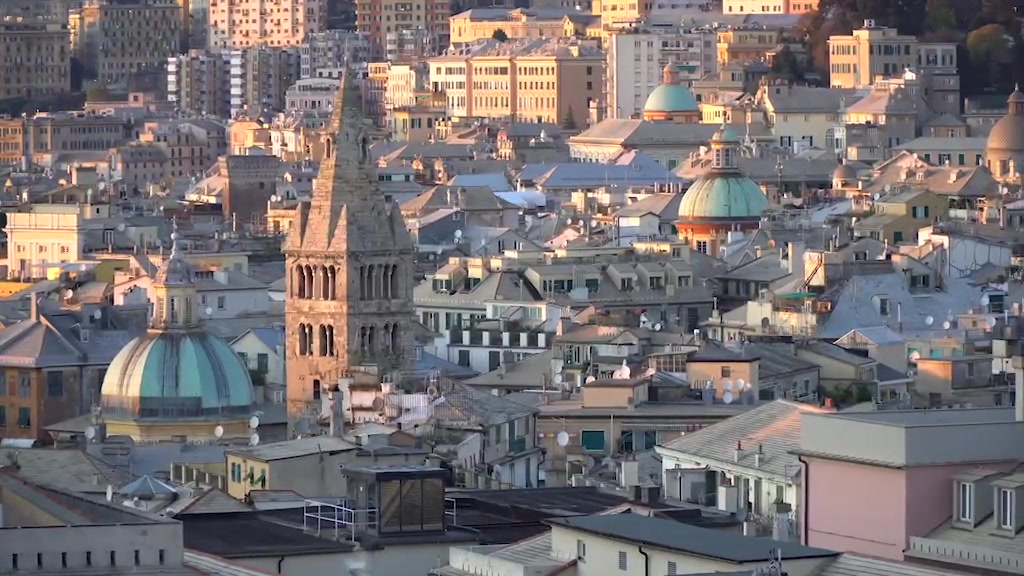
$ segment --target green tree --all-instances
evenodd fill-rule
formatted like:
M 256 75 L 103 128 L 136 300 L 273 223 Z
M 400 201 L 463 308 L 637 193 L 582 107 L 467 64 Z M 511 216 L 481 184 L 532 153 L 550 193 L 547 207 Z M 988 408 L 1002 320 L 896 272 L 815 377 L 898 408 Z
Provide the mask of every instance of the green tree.
M 789 46 L 784 46 L 773 58 L 771 69 L 771 76 L 778 78 L 782 78 L 791 81 L 797 81 L 803 79 L 803 72 L 796 56 L 792 51 Z
M 97 82 L 86 90 L 86 97 L 88 102 L 106 102 L 111 100 L 111 93 L 109 89 L 105 84 Z
M 966 38 L 966 47 L 971 63 L 979 69 L 987 71 L 987 86 L 993 87 L 999 84 L 1003 76 L 1002 69 L 1013 63 L 1016 51 L 1016 42 L 1004 26 L 1000 24 L 987 24 L 970 32 Z
M 566 113 L 562 120 L 560 125 L 562 129 L 570 131 L 577 129 L 577 125 L 571 105 L 566 111 Z
M 504 30 L 499 28 L 494 31 L 492 35 L 492 39 L 498 40 L 500 42 L 505 42 L 509 40 L 509 38 L 507 34 Z

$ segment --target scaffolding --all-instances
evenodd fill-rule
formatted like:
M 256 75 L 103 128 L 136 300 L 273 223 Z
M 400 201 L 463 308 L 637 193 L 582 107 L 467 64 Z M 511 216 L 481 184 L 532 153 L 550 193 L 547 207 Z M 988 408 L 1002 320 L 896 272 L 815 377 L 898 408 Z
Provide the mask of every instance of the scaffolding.
M 303 523 L 304 531 L 309 532 L 315 530 L 315 534 L 319 537 L 323 535 L 324 530 L 333 531 L 333 539 L 338 542 L 342 536 L 353 542 L 358 535 L 364 533 L 367 529 L 376 528 L 378 511 L 376 507 L 371 507 L 364 509 L 356 508 L 353 501 L 343 499 L 333 503 L 324 501 L 304 499 Z

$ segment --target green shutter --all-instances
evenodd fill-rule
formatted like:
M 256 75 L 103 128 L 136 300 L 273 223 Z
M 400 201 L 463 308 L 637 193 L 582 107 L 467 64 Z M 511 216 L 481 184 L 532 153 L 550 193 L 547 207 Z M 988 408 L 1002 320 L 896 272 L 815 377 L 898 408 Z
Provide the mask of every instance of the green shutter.
M 581 434 L 581 444 L 586 451 L 605 451 L 605 432 L 599 430 L 597 431 L 583 431 Z

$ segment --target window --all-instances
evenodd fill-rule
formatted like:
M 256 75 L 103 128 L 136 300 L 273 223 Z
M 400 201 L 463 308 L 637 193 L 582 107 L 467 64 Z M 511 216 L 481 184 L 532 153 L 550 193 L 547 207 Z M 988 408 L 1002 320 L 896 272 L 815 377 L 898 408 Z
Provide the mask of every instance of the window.
M 226 297 L 224 296 L 218 296 L 217 299 L 217 309 L 220 310 L 224 310 L 226 307 Z
M 59 371 L 51 371 L 46 373 L 47 379 L 47 396 L 50 398 L 60 398 L 64 396 L 64 391 L 63 372 Z
M 581 446 L 587 451 L 605 451 L 605 432 L 602 430 L 585 430 L 581 432 Z
M 91 551 L 86 551 L 85 554 L 85 562 L 87 567 L 91 567 L 92 565 L 92 555 Z
M 134 550 L 134 565 L 138 567 L 141 563 L 140 555 L 140 551 L 138 550 Z
M 65 569 L 68 567 L 67 560 L 67 552 L 61 552 L 61 567 Z
M 721 369 L 721 377 L 724 378 L 729 378 L 731 375 L 731 367 L 727 366 L 722 366 Z
M 6 406 L 0 405 L 0 429 L 6 428 Z
M 243 365 L 247 368 L 250 366 L 247 353 L 243 352 L 238 352 L 239 359 L 240 359 Z
M 1005 529 L 1014 530 L 1014 521 L 1013 516 L 1015 495 L 1013 489 L 1000 489 L 999 514 L 999 527 Z
M 667 566 L 667 576 L 676 576 L 678 573 L 678 568 L 676 562 L 672 561 L 668 561 Z
M 314 401 L 319 401 L 321 398 L 321 383 L 319 379 L 313 379 L 313 397 Z
M 160 565 L 164 565 L 165 563 L 165 550 L 163 549 L 159 549 L 158 554 L 158 561 Z
M 879 313 L 883 316 L 889 316 L 890 312 L 890 303 L 888 298 L 878 298 Z
M 27 407 L 19 407 L 18 410 L 18 424 L 19 428 L 26 429 L 31 428 L 31 409 Z
M 36 556 L 36 560 L 37 568 L 43 568 L 43 554 L 41 553 L 37 553 Z
M 581 540 L 577 540 L 577 559 L 581 562 L 585 562 L 586 550 L 586 545 L 585 541 Z
M 973 485 L 962 481 L 959 488 L 959 500 L 958 519 L 963 522 L 973 522 Z
M 257 353 L 257 371 L 265 374 L 269 372 L 269 358 L 268 354 L 264 353 Z
M 708 253 L 708 242 L 706 241 L 698 241 L 696 244 L 697 247 L 697 251 L 706 254 Z
M 31 373 L 27 371 L 19 371 L 19 397 L 26 398 L 31 397 Z
M 113 551 L 110 551 L 110 560 L 109 565 L 112 567 L 116 567 L 117 565 L 116 555 L 116 551 L 111 550 Z
M 620 571 L 628 571 L 627 553 L 623 551 L 618 551 L 618 567 Z
M 470 354 L 469 350 L 458 350 L 458 358 L 457 362 L 459 366 L 470 367 Z

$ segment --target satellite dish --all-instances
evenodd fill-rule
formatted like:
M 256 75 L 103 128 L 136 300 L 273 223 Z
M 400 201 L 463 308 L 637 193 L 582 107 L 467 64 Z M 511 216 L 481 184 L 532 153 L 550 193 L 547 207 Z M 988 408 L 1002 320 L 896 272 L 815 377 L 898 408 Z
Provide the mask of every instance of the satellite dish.
M 649 367 L 644 373 L 644 377 L 648 377 L 649 378 L 654 376 L 657 372 L 655 368 L 653 367 Z
M 461 238 L 463 236 L 463 232 L 460 228 L 460 230 L 456 230 L 454 233 L 454 237 L 457 239 Z
M 563 375 L 560 373 L 555 373 L 553 377 L 553 382 L 556 384 L 561 384 L 563 381 Z
M 439 391 L 437 387 L 433 385 L 429 385 L 426 390 L 426 394 L 431 398 L 435 398 L 439 396 Z
M 934 323 L 934 318 L 930 315 L 925 318 L 925 322 L 927 326 L 932 326 Z
M 663 329 L 663 325 L 659 322 L 657 323 L 655 323 L 653 329 L 657 332 L 662 330 Z
M 113 489 L 112 485 L 108 485 L 105 492 L 106 501 L 108 502 L 112 502 L 113 498 Z
M 249 419 L 249 426 L 251 429 L 255 429 L 259 427 L 260 423 L 260 420 L 258 416 L 254 415 Z
M 558 446 L 563 447 L 568 446 L 570 439 L 568 432 L 563 430 L 556 434 L 556 442 Z
M 121 232 L 125 231 L 126 227 L 124 223 L 123 222 L 117 224 L 116 229 L 120 232 Z
M 204 308 L 204 313 L 207 317 L 208 316 L 212 315 L 212 311 L 213 311 L 211 307 L 208 306 Z
M 981 296 L 980 302 L 982 306 L 988 306 L 990 302 L 990 297 L 986 294 Z
M 86 440 L 92 441 L 96 436 L 97 432 L 95 427 L 90 426 L 85 429 L 84 433 Z
M 733 394 L 732 393 L 727 391 L 723 396 L 723 402 L 726 404 L 731 404 L 734 400 Z
M 743 388 L 744 391 L 748 391 L 752 389 L 752 385 L 750 382 L 746 382 Z
M 750 384 L 748 383 L 747 383 L 741 378 L 740 378 L 736 380 L 736 383 L 737 389 L 743 389 L 745 385 L 746 386 Z
M 251 446 L 255 446 L 259 444 L 260 440 L 260 437 L 258 433 L 253 433 L 250 437 L 249 439 L 249 443 Z
M 994 328 L 996 326 L 997 322 L 996 318 L 992 317 L 989 317 L 986 322 L 990 328 Z
M 70 289 L 66 289 L 68 290 L 65 290 L 64 295 L 65 299 L 69 299 L 73 298 L 74 294 L 74 291 Z
M 214 428 L 214 436 L 218 439 L 222 438 L 224 434 L 225 430 L 224 430 L 223 426 L 219 425 Z
M 503 467 L 499 464 L 494 464 L 492 471 L 492 478 L 495 479 L 500 480 L 502 471 L 503 471 Z
M 921 355 L 918 351 L 915 351 L 911 353 L 910 358 L 911 361 L 916 362 L 920 359 Z
M 733 382 L 732 381 L 727 379 L 723 381 L 724 389 L 728 391 L 728 390 L 732 390 L 733 386 Z
M 371 407 L 374 411 L 379 412 L 383 410 L 385 406 L 385 402 L 383 398 L 378 396 L 372 400 Z
M 950 321 L 946 321 L 943 323 L 943 327 L 945 330 L 949 330 L 951 327 L 951 323 Z
M 587 375 L 589 376 L 585 379 L 585 383 L 591 383 L 595 381 L 597 379 L 592 375 Z
M 102 310 L 98 309 L 93 312 L 92 317 L 96 320 L 98 320 L 102 318 Z

